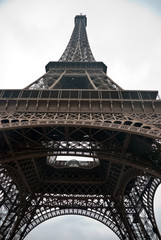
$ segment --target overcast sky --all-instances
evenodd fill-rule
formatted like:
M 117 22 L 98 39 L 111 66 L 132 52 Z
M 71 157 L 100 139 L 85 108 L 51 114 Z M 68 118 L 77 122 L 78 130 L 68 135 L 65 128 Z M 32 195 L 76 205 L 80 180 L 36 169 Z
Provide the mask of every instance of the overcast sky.
M 161 0 L 77 0 L 0 0 L 0 88 L 23 88 L 44 74 L 45 70 L 45 65 L 50 61 L 57 61 L 63 53 L 71 35 L 74 25 L 74 19 L 75 15 L 82 13 L 87 15 L 87 30 L 89 42 L 93 53 L 97 61 L 103 61 L 108 67 L 108 75 L 124 89 L 140 89 L 159 90 L 161 94 Z M 119 239 L 102 224 L 84 217 L 75 217 L 67 216 L 65 217 L 60 217 L 50 220 L 36 228 L 28 235 L 27 240 L 43 240 L 41 239 L 50 240 L 81 240 L 93 240 L 97 239 L 102 240 L 107 239 L 114 240 Z M 158 206 L 161 195 L 158 190 L 156 201 L 158 222 L 161 226 L 161 203 L 159 208 Z

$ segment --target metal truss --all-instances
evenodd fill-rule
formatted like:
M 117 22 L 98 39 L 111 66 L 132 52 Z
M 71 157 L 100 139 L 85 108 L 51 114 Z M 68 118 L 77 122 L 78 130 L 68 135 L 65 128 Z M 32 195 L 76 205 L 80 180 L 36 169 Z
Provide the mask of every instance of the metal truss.
M 46 126 L 42 127 L 16 128 L 4 131 L 0 136 L 2 142 L 0 159 L 3 167 L 1 175 L 4 183 L 2 190 L 1 210 L 3 218 L 3 226 L 7 226 L 6 230 L 2 228 L 2 235 L 6 239 L 22 239 L 35 227 L 42 222 L 52 217 L 67 214 L 77 214 L 94 218 L 100 221 L 109 227 L 117 234 L 120 239 L 161 239 L 155 222 L 153 210 L 153 199 L 155 191 L 160 182 L 157 178 L 149 177 L 152 175 L 160 176 L 161 172 L 158 168 L 158 159 L 153 157 L 155 141 L 150 142 L 141 137 L 137 137 L 117 131 L 113 131 L 97 128 L 73 127 L 75 126 L 67 127 L 61 125 L 56 127 Z M 46 165 L 47 157 L 58 156 L 84 156 L 99 159 L 100 164 L 90 170 L 67 166 L 61 169 Z M 13 187 L 14 191 L 18 188 L 18 203 L 13 202 L 11 206 L 7 205 L 5 196 L 11 197 L 5 185 Z M 137 144 L 142 145 L 142 151 L 136 155 L 136 152 L 141 150 L 132 148 L 133 144 Z M 16 222 L 11 224 L 11 219 L 19 211 Z M 147 157 L 143 156 L 145 149 L 150 148 L 149 153 Z M 18 210 L 16 213 L 12 210 L 16 204 Z M 6 210 L 6 204 L 9 208 L 9 214 Z M 9 229 L 7 223 L 11 225 Z M 155 153 L 160 151 L 156 149 Z
M 67 48 L 58 62 L 49 62 L 46 67 L 46 73 L 41 77 L 22 90 L 0 90 L 0 221 L 0 240 L 23 240 L 31 230 L 41 223 L 51 218 L 68 214 L 86 216 L 97 220 L 109 227 L 121 240 L 161 240 L 155 219 L 153 208 L 153 201 L 155 192 L 161 180 L 161 101 L 157 95 L 157 91 L 125 91 L 106 75 L 107 67 L 101 62 L 96 62 L 91 52 L 87 37 L 86 30 L 87 18 L 83 15 L 75 16 L 75 26 Z
M 161 137 L 160 128 L 161 130 L 161 114 L 136 114 L 110 113 L 100 114 L 102 113 L 41 113 L 43 112 L 33 113 L 30 112 L 26 113 L 20 112 L 10 113 L 2 112 L 0 116 L 0 128 L 9 129 L 19 127 L 38 126 L 47 125 L 45 124 L 52 125 L 59 125 L 57 124 L 69 125 L 74 124 L 78 126 L 82 125 L 88 127 L 92 126 L 93 127 L 97 127 L 105 129 L 107 128 L 110 129 L 117 130 L 133 134 L 137 132 L 138 135 L 143 135 L 149 137 L 160 139 Z
M 32 89 L 92 89 L 96 90 L 103 89 L 116 90 L 121 89 L 121 87 L 108 77 L 102 69 L 86 69 L 82 68 L 78 70 L 74 69 L 64 70 L 60 69 L 54 70 L 50 70 L 44 75 L 28 86 L 27 88 Z

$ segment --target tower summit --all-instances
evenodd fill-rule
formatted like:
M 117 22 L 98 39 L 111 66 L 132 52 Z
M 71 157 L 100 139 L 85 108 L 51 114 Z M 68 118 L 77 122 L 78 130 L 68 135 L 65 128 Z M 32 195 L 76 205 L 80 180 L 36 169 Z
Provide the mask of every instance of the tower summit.
M 0 90 L 0 179 L 1 183 L 0 192 L 0 239 L 7 240 L 24 239 L 29 232 L 39 224 L 53 217 L 69 214 L 73 214 L 91 217 L 101 222 L 111 229 L 122 240 L 157 240 L 161 239 L 156 223 L 153 210 L 153 202 L 155 191 L 160 183 L 161 175 L 161 102 L 157 96 L 157 91 L 124 90 L 108 77 L 106 73 L 107 68 L 104 63 L 95 61 L 89 45 L 86 31 L 87 19 L 85 15 L 77 15 L 75 19 L 75 26 L 69 42 L 63 54 L 58 62 L 49 62 L 46 66 L 46 73 L 24 89 Z

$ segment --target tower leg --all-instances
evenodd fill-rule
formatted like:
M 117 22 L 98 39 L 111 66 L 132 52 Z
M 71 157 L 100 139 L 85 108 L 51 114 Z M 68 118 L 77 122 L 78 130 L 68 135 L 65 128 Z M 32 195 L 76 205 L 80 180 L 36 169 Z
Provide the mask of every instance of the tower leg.
M 157 240 L 161 239 L 161 237 L 157 227 L 154 215 L 153 206 L 154 193 L 160 183 L 160 179 L 154 179 L 153 177 L 145 176 L 139 176 L 134 179 L 134 181 L 132 180 L 126 185 L 125 189 L 123 202 L 124 208 L 125 213 L 124 214 L 127 222 L 130 228 L 131 234 L 132 232 L 133 238 L 131 239 L 142 240 L 150 240 L 152 239 Z

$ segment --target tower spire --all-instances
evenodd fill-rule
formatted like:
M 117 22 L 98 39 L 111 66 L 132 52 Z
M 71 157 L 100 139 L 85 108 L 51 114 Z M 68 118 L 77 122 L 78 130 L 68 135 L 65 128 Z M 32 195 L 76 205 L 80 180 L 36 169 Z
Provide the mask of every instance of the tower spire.
M 86 29 L 87 23 L 87 19 L 86 15 L 79 14 L 81 15 L 76 15 L 74 20 L 75 24 L 74 29 L 69 42 L 63 54 L 58 62 L 49 62 L 46 66 L 46 74 L 41 77 L 25 88 L 34 89 L 91 89 L 95 90 L 104 89 L 115 90 L 122 89 L 121 87 L 106 75 L 107 68 L 105 64 L 101 62 L 96 62 L 91 51 L 87 36 Z
M 76 15 L 75 20 L 75 26 L 69 42 L 64 52 L 59 61 L 62 62 L 94 62 L 95 60 L 91 50 L 90 47 L 88 40 L 86 31 L 87 21 L 86 15 L 79 14 L 81 15 Z

